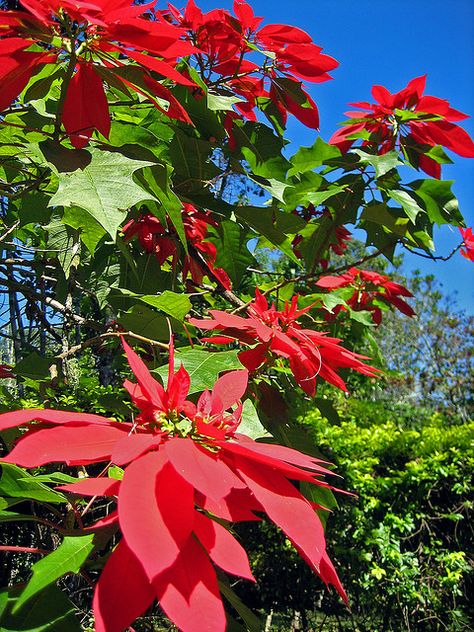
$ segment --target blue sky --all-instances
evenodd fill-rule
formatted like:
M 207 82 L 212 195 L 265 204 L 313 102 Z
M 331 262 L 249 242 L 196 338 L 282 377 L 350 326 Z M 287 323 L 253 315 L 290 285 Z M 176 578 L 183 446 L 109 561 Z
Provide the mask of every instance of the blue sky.
M 468 0 L 350 0 L 265 0 L 249 0 L 256 14 L 265 17 L 265 23 L 286 23 L 301 27 L 310 33 L 315 43 L 340 62 L 339 68 L 333 72 L 334 81 L 312 86 L 310 91 L 320 110 L 322 137 L 327 140 L 343 118 L 349 101 L 370 100 L 370 89 L 373 84 L 383 84 L 392 92 L 400 90 L 412 77 L 428 74 L 426 93 L 449 100 L 454 107 L 474 117 L 474 0 Z M 460 306 L 474 313 L 474 264 L 457 253 L 449 262 L 431 262 L 418 257 L 406 255 L 406 270 L 418 268 L 439 278 L 447 292 L 457 291 Z M 450 154 L 456 164 L 443 166 L 443 178 L 455 181 L 453 189 L 459 200 L 461 209 L 468 225 L 474 225 L 474 161 Z M 443 227 L 435 232 L 436 254 L 447 255 L 460 241 L 458 229 Z M 296 145 L 312 145 L 317 133 L 305 128 L 294 120 L 290 120 L 286 136 Z M 232 2 L 228 0 L 195 0 L 203 10 L 220 7 L 231 8 Z M 474 137 L 474 122 L 471 118 L 461 124 Z

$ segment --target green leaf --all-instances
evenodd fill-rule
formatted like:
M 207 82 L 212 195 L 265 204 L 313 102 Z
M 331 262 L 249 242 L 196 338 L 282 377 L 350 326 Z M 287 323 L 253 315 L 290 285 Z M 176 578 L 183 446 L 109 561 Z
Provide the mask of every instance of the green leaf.
M 285 181 L 287 172 L 290 164 L 281 154 L 285 142 L 280 137 L 275 135 L 271 129 L 265 125 L 248 121 L 242 126 L 235 126 L 234 131 L 234 135 L 242 153 L 245 159 L 248 163 L 253 174 L 265 178 L 269 178 L 283 182 Z
M 337 410 L 334 406 L 332 401 L 327 399 L 319 398 L 315 398 L 313 401 L 324 417 L 333 424 L 340 424 L 340 418 Z
M 247 399 L 243 405 L 242 416 L 242 420 L 239 426 L 238 432 L 248 436 L 254 439 L 271 436 L 262 424 L 258 416 L 257 410 L 251 400 Z
M 57 549 L 31 566 L 32 576 L 27 585 L 17 600 L 11 612 L 15 613 L 27 602 L 33 597 L 60 578 L 69 573 L 78 573 L 94 548 L 93 540 L 95 535 L 93 534 L 76 537 L 65 537 L 63 541 Z
M 31 601 L 28 608 L 16 614 L 12 612 L 20 587 L 14 587 L 0 593 L 0 632 L 81 632 L 82 628 L 76 615 L 74 606 L 60 589 L 51 584 L 43 591 L 35 596 Z
M 264 236 L 268 241 L 288 256 L 292 260 L 299 265 L 299 261 L 292 249 L 291 242 L 285 233 L 277 228 L 277 218 L 281 212 L 271 208 L 265 207 L 252 207 L 235 207 L 235 215 L 253 229 L 260 235 Z
M 426 179 L 413 181 L 409 185 L 425 208 L 430 221 L 439 225 L 452 223 L 459 225 L 463 220 L 462 214 L 459 210 L 458 201 L 456 197 L 450 189 L 454 181 L 444 181 L 433 179 Z
M 118 480 L 122 480 L 124 475 L 124 469 L 117 466 L 113 465 L 108 469 L 107 474 L 109 478 L 112 478 Z
M 150 211 L 158 217 L 164 225 L 166 222 L 166 213 L 167 213 L 175 229 L 186 252 L 187 252 L 187 243 L 182 216 L 183 205 L 181 201 L 170 188 L 171 174 L 171 166 L 162 164 L 146 168 L 138 175 L 138 179 L 143 186 L 152 193 L 155 198 L 161 203 L 161 207 L 153 204 L 149 205 Z
M 418 213 L 423 212 L 423 209 L 417 204 L 415 200 L 410 194 L 405 191 L 401 190 L 388 190 L 387 192 L 390 197 L 396 201 L 402 206 L 410 220 L 415 224 Z
M 354 149 L 350 151 L 360 156 L 361 161 L 369 164 L 374 167 L 376 173 L 376 177 L 380 178 L 391 170 L 403 165 L 403 164 L 399 159 L 398 153 L 394 151 L 387 152 L 386 154 L 378 155 L 369 154 L 361 149 Z
M 176 367 L 183 365 L 190 375 L 191 381 L 190 393 L 200 392 L 206 389 L 212 389 L 220 373 L 224 371 L 235 370 L 243 368 L 237 356 L 238 351 L 234 350 L 219 352 L 214 352 L 196 349 L 189 349 L 181 350 L 177 349 L 177 353 L 175 358 Z M 154 371 L 162 378 L 165 384 L 168 376 L 168 365 L 163 365 Z
M 73 172 L 79 169 L 85 169 L 91 163 L 92 157 L 90 152 L 84 149 L 68 149 L 58 142 L 49 139 L 38 144 L 39 151 L 43 159 L 50 164 L 57 173 Z
M 186 315 L 188 314 L 192 307 L 189 297 L 184 294 L 178 294 L 166 289 L 163 293 L 157 296 L 152 296 L 148 295 L 140 297 L 140 301 L 159 309 L 179 321 L 183 321 Z
M 20 376 L 31 380 L 40 381 L 50 379 L 50 375 L 49 370 L 52 363 L 52 359 L 40 356 L 36 351 L 34 351 L 21 360 L 15 367 L 15 373 Z
M 251 611 L 241 600 L 232 589 L 228 579 L 224 574 L 219 572 L 218 577 L 219 588 L 222 594 L 243 620 L 248 631 L 249 632 L 261 632 L 264 628 L 264 623 L 261 618 Z
M 337 158 L 341 156 L 341 152 L 336 146 L 328 144 L 318 137 L 315 143 L 310 147 L 301 147 L 294 156 L 290 158 L 291 165 L 293 165 L 288 172 L 288 178 L 299 173 L 303 173 L 309 171 L 322 164 L 327 160 Z
M 66 497 L 61 493 L 50 488 L 23 469 L 15 465 L 7 463 L 1 463 L 2 473 L 0 480 L 0 494 L 10 497 L 34 500 L 41 502 L 54 503 L 56 504 L 66 502 Z
M 392 213 L 397 209 L 392 209 L 383 203 L 369 204 L 363 211 L 361 215 L 361 219 L 376 223 L 388 229 L 395 234 L 401 236 L 405 236 L 408 230 L 407 226 L 409 219 L 405 217 L 398 217 Z
M 215 94 L 208 92 L 207 95 L 207 104 L 208 108 L 212 111 L 233 111 L 233 105 L 244 101 L 243 99 L 235 96 L 228 96 Z
M 169 157 L 173 166 L 175 173 L 182 177 L 186 183 L 188 188 L 194 188 L 197 182 L 200 190 L 204 182 L 211 180 L 220 174 L 220 170 L 210 159 L 210 155 L 212 151 L 212 147 L 209 142 L 193 137 L 191 137 L 180 131 L 177 131 L 170 144 L 169 149 Z
M 52 217 L 50 223 L 44 227 L 48 234 L 48 238 L 46 244 L 46 248 L 50 250 L 50 256 L 56 258 L 62 269 L 66 278 L 69 278 L 70 271 L 72 266 L 77 266 L 80 261 L 80 244 L 77 232 L 64 224 L 60 216 L 55 212 Z
M 153 310 L 145 306 L 140 305 L 136 305 L 127 312 L 120 315 L 118 321 L 125 329 L 153 340 L 162 341 L 169 341 L 169 328 L 165 317 Z
M 254 259 L 247 246 L 250 236 L 246 230 L 233 221 L 228 220 L 224 220 L 219 223 L 217 232 L 219 237 L 217 245 L 216 267 L 221 267 L 227 272 L 233 284 L 237 286 L 240 282 L 248 266 L 252 265 Z
M 86 211 L 78 207 L 64 208 L 64 213 L 62 219 L 63 224 L 65 224 L 79 231 L 80 238 L 92 255 L 93 255 L 99 243 L 106 234 L 105 229 Z
M 107 232 L 114 239 L 118 228 L 125 218 L 127 209 L 146 200 L 153 199 L 152 195 L 144 191 L 132 178 L 134 172 L 153 163 L 139 160 L 133 160 L 121 154 L 90 148 L 91 162 L 85 167 L 70 173 L 59 173 L 59 189 L 50 201 L 49 206 L 79 207 L 87 211 Z

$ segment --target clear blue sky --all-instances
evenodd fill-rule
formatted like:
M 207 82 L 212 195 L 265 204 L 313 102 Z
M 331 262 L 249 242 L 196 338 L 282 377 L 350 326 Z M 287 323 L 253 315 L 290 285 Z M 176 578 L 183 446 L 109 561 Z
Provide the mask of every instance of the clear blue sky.
M 412 77 L 428 74 L 426 93 L 446 99 L 456 108 L 474 117 L 474 0 L 319 0 L 249 0 L 256 14 L 265 17 L 265 23 L 286 23 L 301 27 L 310 33 L 315 43 L 340 62 L 339 68 L 333 72 L 334 81 L 312 86 L 311 93 L 320 109 L 322 137 L 327 140 L 340 122 L 349 101 L 370 100 L 370 89 L 373 84 L 383 84 L 392 92 L 400 90 Z M 465 259 L 458 253 L 448 262 L 432 262 L 413 256 L 406 256 L 406 269 L 421 268 L 424 272 L 436 275 L 449 293 L 458 290 L 459 305 L 474 313 L 474 263 Z M 443 166 L 443 178 L 455 181 L 453 188 L 468 225 L 474 225 L 474 159 L 469 160 L 450 154 L 456 164 Z M 446 255 L 460 242 L 458 229 L 444 227 L 435 232 L 436 254 Z M 286 136 L 297 145 L 311 145 L 317 135 L 291 119 Z M 231 8 L 231 0 L 195 0 L 203 10 L 220 7 Z M 474 121 L 470 119 L 461 124 L 474 137 Z

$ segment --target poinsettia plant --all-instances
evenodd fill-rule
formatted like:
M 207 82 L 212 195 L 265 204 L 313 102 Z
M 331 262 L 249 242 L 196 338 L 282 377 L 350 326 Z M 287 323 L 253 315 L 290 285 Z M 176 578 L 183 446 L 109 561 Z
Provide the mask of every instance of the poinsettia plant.
M 0 519 L 5 538 L 0 551 L 5 556 L 44 555 L 5 590 L 0 627 L 15 630 L 34 596 L 47 602 L 49 623 L 81 631 L 78 612 L 91 613 L 96 631 L 121 632 L 138 618 L 162 612 L 183 631 L 222 631 L 237 618 L 250 628 L 261 625 L 237 597 L 240 580 L 255 581 L 239 523 L 272 521 L 323 582 L 348 603 L 324 529 L 329 511 L 335 509 L 332 466 L 323 460 L 297 420 L 298 402 L 326 410 L 332 386 L 349 394 L 352 379 L 384 380 L 380 358 L 368 358 L 366 340 L 390 308 L 415 318 L 410 290 L 391 278 L 379 260 L 391 261 L 400 246 L 428 258 L 446 259 L 458 253 L 473 260 L 472 230 L 466 227 L 451 184 L 441 179 L 441 165 L 451 161 L 445 151 L 472 158 L 474 143 L 459 123 L 467 117 L 441 98 L 424 95 L 426 77 L 417 77 L 398 93 L 374 86 L 374 104 L 363 102 L 327 143 L 318 135 L 317 84 L 329 80 L 339 63 L 314 42 L 312 34 L 291 25 L 266 23 L 245 0 L 234 0 L 233 9 L 202 10 L 191 0 L 183 8 L 119 0 L 24 0 L 0 3 L 0 193 L 0 281 L 9 305 L 2 317 L 11 347 L 2 347 L 0 432 L 2 437 Z M 289 156 L 284 135 L 290 115 L 314 134 L 314 142 Z M 433 227 L 444 224 L 460 228 L 460 243 L 452 254 L 434 255 Z M 17 525 L 39 524 L 38 529 L 14 530 Z M 28 532 L 27 542 L 15 542 L 15 534 Z M 231 587 L 227 574 L 239 578 Z

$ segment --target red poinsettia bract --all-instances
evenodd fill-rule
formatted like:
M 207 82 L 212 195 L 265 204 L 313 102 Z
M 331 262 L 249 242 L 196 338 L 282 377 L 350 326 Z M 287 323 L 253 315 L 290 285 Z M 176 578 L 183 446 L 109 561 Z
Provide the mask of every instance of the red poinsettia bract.
M 315 285 L 330 291 L 349 286 L 354 287 L 354 293 L 346 302 L 355 311 L 367 310 L 371 312 L 373 321 L 379 325 L 382 319 L 382 309 L 372 302 L 379 300 L 383 303 L 392 305 L 405 315 L 412 317 L 416 314 L 409 304 L 400 297 L 413 297 L 412 293 L 406 288 L 400 284 L 393 282 L 386 276 L 372 271 L 362 270 L 352 267 L 346 273 L 336 276 L 329 275 L 321 277 Z M 335 315 L 344 310 L 344 306 L 336 306 L 331 314 Z
M 209 310 L 213 318 L 202 320 L 193 318 L 189 319 L 189 323 L 204 330 L 217 330 L 220 334 L 206 340 L 223 345 L 237 340 L 253 347 L 239 353 L 239 359 L 249 371 L 254 371 L 277 356 L 288 359 L 296 381 L 309 396 L 315 395 L 318 374 L 323 379 L 343 390 L 347 390 L 344 381 L 338 373 L 342 369 L 351 369 L 369 376 L 376 376 L 378 370 L 362 362 L 366 357 L 348 350 L 340 345 L 341 340 L 329 336 L 325 333 L 303 328 L 297 321 L 299 317 L 308 312 L 313 306 L 298 310 L 298 297 L 294 296 L 291 303 L 286 303 L 283 310 L 278 311 L 273 303 L 270 307 L 265 297 L 257 289 L 255 301 L 247 309 L 247 317 L 216 310 Z
M 474 237 L 473 233 L 472 228 L 469 227 L 465 229 L 459 227 L 464 243 L 464 249 L 461 249 L 461 255 L 471 261 L 474 261 Z
M 132 4 L 132 0 L 95 0 L 91 2 L 78 0 L 21 0 L 22 9 L 17 11 L 0 10 L 0 78 L 2 85 L 0 100 L 0 111 L 9 106 L 25 87 L 32 76 L 44 65 L 50 63 L 72 64 L 73 69 L 62 110 L 62 122 L 75 147 L 83 147 L 95 129 L 107 137 L 110 130 L 110 116 L 103 84 L 104 80 L 113 85 L 122 85 L 125 93 L 129 87 L 146 96 L 161 110 L 165 111 L 154 97 L 167 100 L 170 105 L 166 112 L 169 116 L 190 123 L 187 113 L 167 88 L 156 79 L 153 73 L 183 85 L 194 86 L 193 82 L 176 69 L 178 57 L 186 56 L 194 51 L 194 47 L 182 38 L 184 30 L 161 19 L 148 20 L 142 15 L 151 7 Z M 136 67 L 134 75 L 124 71 L 126 63 L 124 57 Z
M 246 391 L 248 375 L 246 369 L 227 373 L 217 380 L 212 391 L 204 391 L 196 403 L 187 400 L 191 379 L 183 367 L 174 373 L 174 351 L 171 343 L 167 389 L 154 379 L 139 356 L 124 342 L 125 352 L 138 383 L 123 383 L 140 412 L 133 423 L 119 423 L 97 415 L 53 410 L 21 410 L 0 415 L 0 430 L 31 424 L 4 461 L 29 468 L 55 462 L 64 462 L 72 466 L 108 462 L 124 467 L 123 479 L 85 478 L 59 489 L 83 496 L 108 496 L 117 498 L 117 510 L 90 529 L 117 523 L 122 536 L 108 560 L 96 585 L 93 606 L 97 632 L 122 632 L 157 599 L 164 612 L 183 632 L 224 632 L 226 623 L 215 567 L 237 576 L 253 580 L 245 549 L 223 524 L 260 519 L 258 514 L 264 514 L 282 529 L 301 555 L 326 583 L 334 586 L 346 602 L 346 596 L 326 551 L 323 527 L 313 506 L 298 490 L 292 481 L 301 481 L 328 487 L 321 477 L 328 472 L 319 461 L 287 447 L 257 442 L 238 432 L 243 407 L 239 401 Z
M 209 211 L 199 211 L 192 205 L 184 202 L 182 210 L 182 218 L 186 239 L 191 252 L 184 257 L 182 273 L 184 280 L 189 276 L 195 284 L 201 285 L 204 276 L 212 276 L 226 289 L 231 289 L 231 282 L 225 270 L 215 266 L 217 254 L 216 246 L 207 239 L 209 227 L 217 227 L 217 223 Z M 165 227 L 158 218 L 149 213 L 141 215 L 137 220 L 130 220 L 122 229 L 127 240 L 137 236 L 140 244 L 147 253 L 154 254 L 161 266 L 170 257 L 174 267 L 177 263 L 179 252 L 179 238 L 175 228 L 169 220 Z
M 394 149 L 399 149 L 405 152 L 409 159 L 414 158 L 416 166 L 435 178 L 441 178 L 441 165 L 428 154 L 434 146 L 442 146 L 464 157 L 474 157 L 474 143 L 466 131 L 454 123 L 468 118 L 468 116 L 452 108 L 448 101 L 428 95 L 424 95 L 426 75 L 411 80 L 404 89 L 397 93 L 392 94 L 384 86 L 373 86 L 372 95 L 377 102 L 376 104 L 365 102 L 349 104 L 364 110 L 345 113 L 354 121 L 346 124 L 332 136 L 329 142 L 336 145 L 343 151 L 347 151 L 357 140 L 364 131 L 370 133 L 370 138 L 363 141 L 362 145 L 371 148 L 375 148 L 379 155 Z

